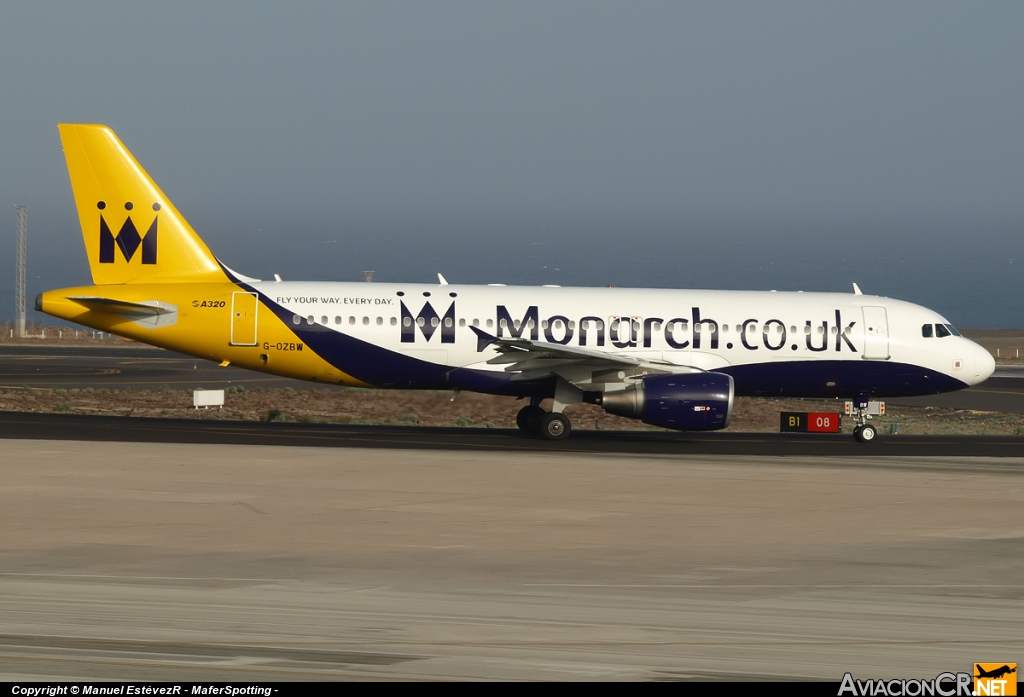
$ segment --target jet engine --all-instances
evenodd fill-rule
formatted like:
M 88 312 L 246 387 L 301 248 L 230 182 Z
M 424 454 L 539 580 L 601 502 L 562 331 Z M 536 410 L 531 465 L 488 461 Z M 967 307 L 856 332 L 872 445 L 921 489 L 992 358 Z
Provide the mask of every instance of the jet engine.
M 604 393 L 599 402 L 606 412 L 626 417 L 639 419 L 645 423 L 673 430 L 714 430 L 726 428 L 730 422 L 734 401 L 734 381 L 730 375 L 714 372 L 684 374 L 657 375 L 644 378 L 628 389 Z

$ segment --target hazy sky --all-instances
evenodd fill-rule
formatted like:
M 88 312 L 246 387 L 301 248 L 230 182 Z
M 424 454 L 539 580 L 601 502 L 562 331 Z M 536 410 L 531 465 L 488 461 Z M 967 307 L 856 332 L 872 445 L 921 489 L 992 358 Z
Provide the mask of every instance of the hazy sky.
M 29 206 L 29 292 L 90 282 L 57 130 L 58 121 L 109 124 L 222 260 L 244 274 L 291 279 L 358 280 L 362 269 L 376 269 L 376 281 L 434 281 L 439 270 L 453 282 L 842 290 L 855 280 L 867 291 L 927 304 L 963 326 L 1024 326 L 1024 3 L 510 2 L 363 2 L 1 3 L 0 13 L 0 320 L 13 315 L 14 205 Z

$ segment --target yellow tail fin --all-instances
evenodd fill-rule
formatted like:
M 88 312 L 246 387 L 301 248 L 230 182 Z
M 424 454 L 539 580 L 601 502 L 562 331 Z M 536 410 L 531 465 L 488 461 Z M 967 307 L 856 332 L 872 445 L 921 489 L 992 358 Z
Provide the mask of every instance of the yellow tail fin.
M 96 285 L 147 282 L 215 282 L 228 280 L 216 258 L 113 132 L 104 125 L 60 124 L 59 128 L 93 279 Z

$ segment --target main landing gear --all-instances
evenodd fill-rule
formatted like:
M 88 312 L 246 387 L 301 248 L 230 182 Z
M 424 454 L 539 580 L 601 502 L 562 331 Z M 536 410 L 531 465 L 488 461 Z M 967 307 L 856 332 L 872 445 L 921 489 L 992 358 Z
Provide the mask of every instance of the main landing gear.
M 854 437 L 859 442 L 865 443 L 873 441 L 877 435 L 877 429 L 868 422 L 869 417 L 868 412 L 868 400 L 864 398 L 858 398 L 855 406 L 856 420 L 856 425 L 854 429 Z
M 570 434 L 572 429 L 571 422 L 562 412 L 565 407 L 572 404 L 581 403 L 583 395 L 582 391 L 563 379 L 557 378 L 552 404 L 552 411 L 548 412 L 540 407 L 541 397 L 532 397 L 529 405 L 522 408 L 517 415 L 517 425 L 523 431 L 532 435 L 538 435 L 547 440 L 561 440 L 567 438 Z
M 568 437 L 571 431 L 571 421 L 563 413 L 547 412 L 539 406 L 531 405 L 522 408 L 517 415 L 517 426 L 526 433 L 539 436 L 548 440 L 560 440 Z
M 537 405 L 530 404 L 522 408 L 517 414 L 516 420 L 519 429 L 527 433 L 539 433 L 541 421 L 547 412 Z

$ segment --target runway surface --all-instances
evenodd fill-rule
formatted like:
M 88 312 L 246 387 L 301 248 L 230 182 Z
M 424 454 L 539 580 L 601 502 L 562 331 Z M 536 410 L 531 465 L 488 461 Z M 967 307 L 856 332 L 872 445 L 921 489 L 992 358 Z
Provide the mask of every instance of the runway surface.
M 932 677 L 942 671 L 969 670 L 973 661 L 1014 661 L 1024 649 L 1024 458 L 654 456 L 616 453 L 508 452 L 4 440 L 0 474 L 0 680 L 77 679 L 232 681 L 292 679 L 459 679 L 645 680 L 805 678 L 838 681 L 847 670 L 859 678 Z
M 247 387 L 310 389 L 340 389 L 327 384 L 293 380 L 230 366 L 225 367 L 160 349 L 137 347 L 105 347 L 0 345 L 0 389 L 15 389 L 27 386 L 38 389 L 73 388 L 95 388 L 145 390 L 155 390 L 167 385 L 175 389 L 206 388 L 222 388 L 232 384 Z M 1024 414 L 1024 367 L 1001 366 L 995 376 L 981 385 L 952 393 L 922 397 L 890 399 L 890 403 Z
M 805 434 L 716 432 L 703 434 L 662 431 L 577 431 L 564 441 L 552 442 L 526 435 L 515 429 L 377 426 L 120 417 L 42 413 L 0 412 L 0 439 L 82 440 L 145 443 L 181 443 L 301 446 L 356 448 L 388 448 L 422 450 L 563 453 L 601 453 L 622 455 L 748 455 L 765 457 L 836 456 L 871 459 L 880 456 L 1010 457 L 1024 456 L 1024 436 L 879 436 L 870 444 L 857 443 L 849 434 Z
M 159 389 L 164 385 L 177 389 L 205 388 L 212 389 L 235 385 L 247 387 L 310 389 L 339 389 L 331 385 L 289 379 L 230 366 L 221 367 L 215 363 L 156 348 L 132 347 L 110 347 L 52 346 L 26 347 L 22 345 L 0 345 L 0 389 L 15 389 L 27 386 L 37 389 L 101 388 L 138 391 Z

